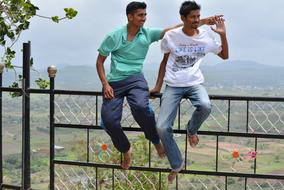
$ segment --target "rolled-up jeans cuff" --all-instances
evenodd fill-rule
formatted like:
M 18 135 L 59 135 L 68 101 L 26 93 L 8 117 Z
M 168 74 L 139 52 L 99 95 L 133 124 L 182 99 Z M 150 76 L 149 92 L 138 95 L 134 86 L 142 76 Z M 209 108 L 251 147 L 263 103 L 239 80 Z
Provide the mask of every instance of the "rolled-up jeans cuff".
M 197 135 L 197 132 L 193 132 L 189 130 L 187 130 L 187 134 L 190 136 Z
M 184 165 L 184 161 L 183 160 L 181 166 L 175 169 L 172 169 L 172 172 L 176 172 L 177 173 L 181 171 L 183 169 Z

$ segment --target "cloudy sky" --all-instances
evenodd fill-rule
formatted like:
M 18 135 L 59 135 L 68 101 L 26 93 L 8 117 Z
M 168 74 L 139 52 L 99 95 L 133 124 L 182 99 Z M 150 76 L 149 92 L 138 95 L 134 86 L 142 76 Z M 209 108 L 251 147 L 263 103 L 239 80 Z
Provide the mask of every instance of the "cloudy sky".
M 97 49 L 106 34 L 115 28 L 127 23 L 125 12 L 125 8 L 129 0 L 39 0 L 32 1 L 40 8 L 38 14 L 47 16 L 62 15 L 64 14 L 63 8 L 70 7 L 77 9 L 79 13 L 75 19 L 68 21 L 64 21 L 58 24 L 39 18 L 32 19 L 31 25 L 29 30 L 24 32 L 19 42 L 21 43 L 28 40 L 32 41 L 32 54 L 36 63 L 36 67 L 43 69 L 50 65 L 55 65 L 59 67 L 70 65 L 95 65 L 97 54 Z M 230 49 L 230 60 L 248 60 L 257 62 L 262 64 L 277 65 L 284 65 L 284 58 L 283 54 L 284 46 L 284 27 L 282 19 L 284 18 L 283 7 L 284 9 L 284 0 L 273 0 L 269 1 L 261 0 L 198 0 L 202 7 L 201 16 L 205 17 L 217 14 L 224 14 L 225 18 Z M 183 0 L 145 0 L 148 6 L 147 11 L 148 17 L 144 27 L 158 27 L 163 28 L 175 25 L 181 22 L 178 12 L 179 7 Z M 147 57 L 145 66 L 148 67 L 154 63 L 154 69 L 158 68 L 162 55 L 159 48 L 159 43 L 156 43 L 151 46 Z M 205 61 L 206 64 L 217 63 L 223 61 L 213 55 L 209 55 Z

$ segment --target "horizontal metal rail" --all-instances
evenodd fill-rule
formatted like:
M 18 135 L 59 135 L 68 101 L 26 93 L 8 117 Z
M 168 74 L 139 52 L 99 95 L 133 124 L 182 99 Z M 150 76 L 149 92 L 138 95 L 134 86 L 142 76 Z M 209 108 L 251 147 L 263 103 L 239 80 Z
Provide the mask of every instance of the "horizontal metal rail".
M 238 137 L 260 138 L 279 139 L 284 139 L 284 135 L 263 134 L 261 133 L 247 133 L 233 132 L 229 132 L 209 131 L 205 131 L 199 130 L 201 131 L 196 132 L 201 135 L 216 136 Z M 93 125 L 85 125 L 67 124 L 54 124 L 54 127 L 57 128 L 79 129 L 89 129 L 98 130 L 102 130 L 104 129 L 99 126 Z M 141 132 L 143 132 L 144 131 L 140 128 L 134 127 L 122 127 L 124 131 Z M 177 129 L 173 129 L 173 132 L 177 134 L 187 134 L 187 131 L 185 130 Z
M 279 102 L 284 102 L 284 97 L 271 97 L 251 96 L 235 96 L 219 95 L 215 95 L 211 94 L 213 95 L 209 95 L 210 99 L 215 100 L 223 100 L 242 101 L 260 101 Z M 102 96 L 102 92 L 100 91 L 85 91 L 65 90 L 60 90 L 56 89 L 55 88 L 54 93 L 60 95 L 76 95 L 95 96 Z M 51 90 L 47 89 L 36 89 L 30 88 L 26 90 L 28 93 L 43 94 L 49 94 Z M 4 87 L 0 87 L 0 91 L 5 92 L 20 92 L 23 90 L 19 88 Z M 156 97 L 158 98 L 162 96 L 162 93 L 155 93 L 150 95 L 155 98 Z
M 207 171 L 187 170 L 181 170 L 180 173 L 183 174 L 205 175 L 215 176 L 240 177 L 252 178 L 267 179 L 277 179 L 284 180 L 284 175 L 280 175 L 260 174 L 238 173 L 228 172 L 223 172 Z M 58 160 L 54 160 L 54 164 L 67 165 L 77 166 L 94 167 L 100 168 L 117 169 L 122 169 L 119 165 L 107 164 L 101 164 L 89 162 L 69 161 Z M 169 172 L 172 170 L 170 169 L 161 168 L 155 167 L 156 168 L 144 167 L 132 166 L 128 169 L 131 170 L 147 171 L 156 172 Z

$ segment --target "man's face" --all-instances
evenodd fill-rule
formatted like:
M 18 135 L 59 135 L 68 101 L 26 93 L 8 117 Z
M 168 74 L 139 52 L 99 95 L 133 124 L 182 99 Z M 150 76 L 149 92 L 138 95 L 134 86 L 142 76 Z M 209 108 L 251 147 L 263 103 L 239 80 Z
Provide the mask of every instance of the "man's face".
M 146 20 L 146 14 L 147 16 L 146 9 L 138 9 L 133 13 L 128 15 L 128 19 L 129 23 L 130 23 L 137 26 L 142 27 L 144 24 Z
M 200 23 L 200 10 L 192 10 L 186 17 L 182 16 L 181 17 L 182 21 L 184 22 L 184 26 L 187 27 L 188 27 L 192 29 L 197 29 Z

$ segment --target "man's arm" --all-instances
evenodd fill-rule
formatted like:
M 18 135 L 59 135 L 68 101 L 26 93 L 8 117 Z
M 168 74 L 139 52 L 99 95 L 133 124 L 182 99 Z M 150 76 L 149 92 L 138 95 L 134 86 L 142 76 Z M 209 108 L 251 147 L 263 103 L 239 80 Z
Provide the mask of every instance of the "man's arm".
M 160 64 L 159 72 L 155 87 L 149 91 L 151 92 L 149 93 L 159 93 L 163 84 L 163 80 L 165 75 L 166 67 L 166 66 L 168 59 L 170 53 L 167 53 L 166 55 L 165 53 L 163 59 Z
M 218 19 L 223 17 L 223 15 L 217 15 L 209 17 L 208 17 L 200 20 L 200 25 L 198 26 L 207 25 L 214 25 L 215 23 L 215 19 Z M 176 26 L 167 28 L 163 30 L 160 36 L 160 39 L 162 39 L 167 31 L 183 26 L 183 23 L 177 25 Z
M 217 55 L 223 59 L 227 59 L 229 58 L 229 54 L 228 45 L 226 34 L 226 30 L 224 22 L 224 19 L 219 19 L 215 20 L 215 22 L 216 28 L 211 27 L 212 30 L 220 35 L 221 41 L 222 51 Z
M 223 15 L 216 15 L 214 16 L 208 17 L 200 20 L 200 22 L 199 26 L 206 25 L 214 25 L 215 24 L 215 20 L 223 19 Z
M 110 99 L 114 98 L 114 93 L 112 88 L 109 84 L 106 78 L 104 67 L 104 65 L 103 65 L 107 57 L 100 54 L 99 53 L 97 59 L 96 64 L 97 72 L 101 81 L 103 88 L 103 92 L 104 96 L 106 99 Z
M 163 30 L 160 36 L 160 39 L 162 39 L 167 31 L 177 28 L 183 26 L 182 22 L 181 24 L 179 24 L 173 27 L 167 28 Z
M 223 59 L 227 59 L 229 58 L 229 54 L 228 45 L 226 34 L 222 35 L 220 35 L 221 40 L 222 50 L 222 51 L 217 55 Z

